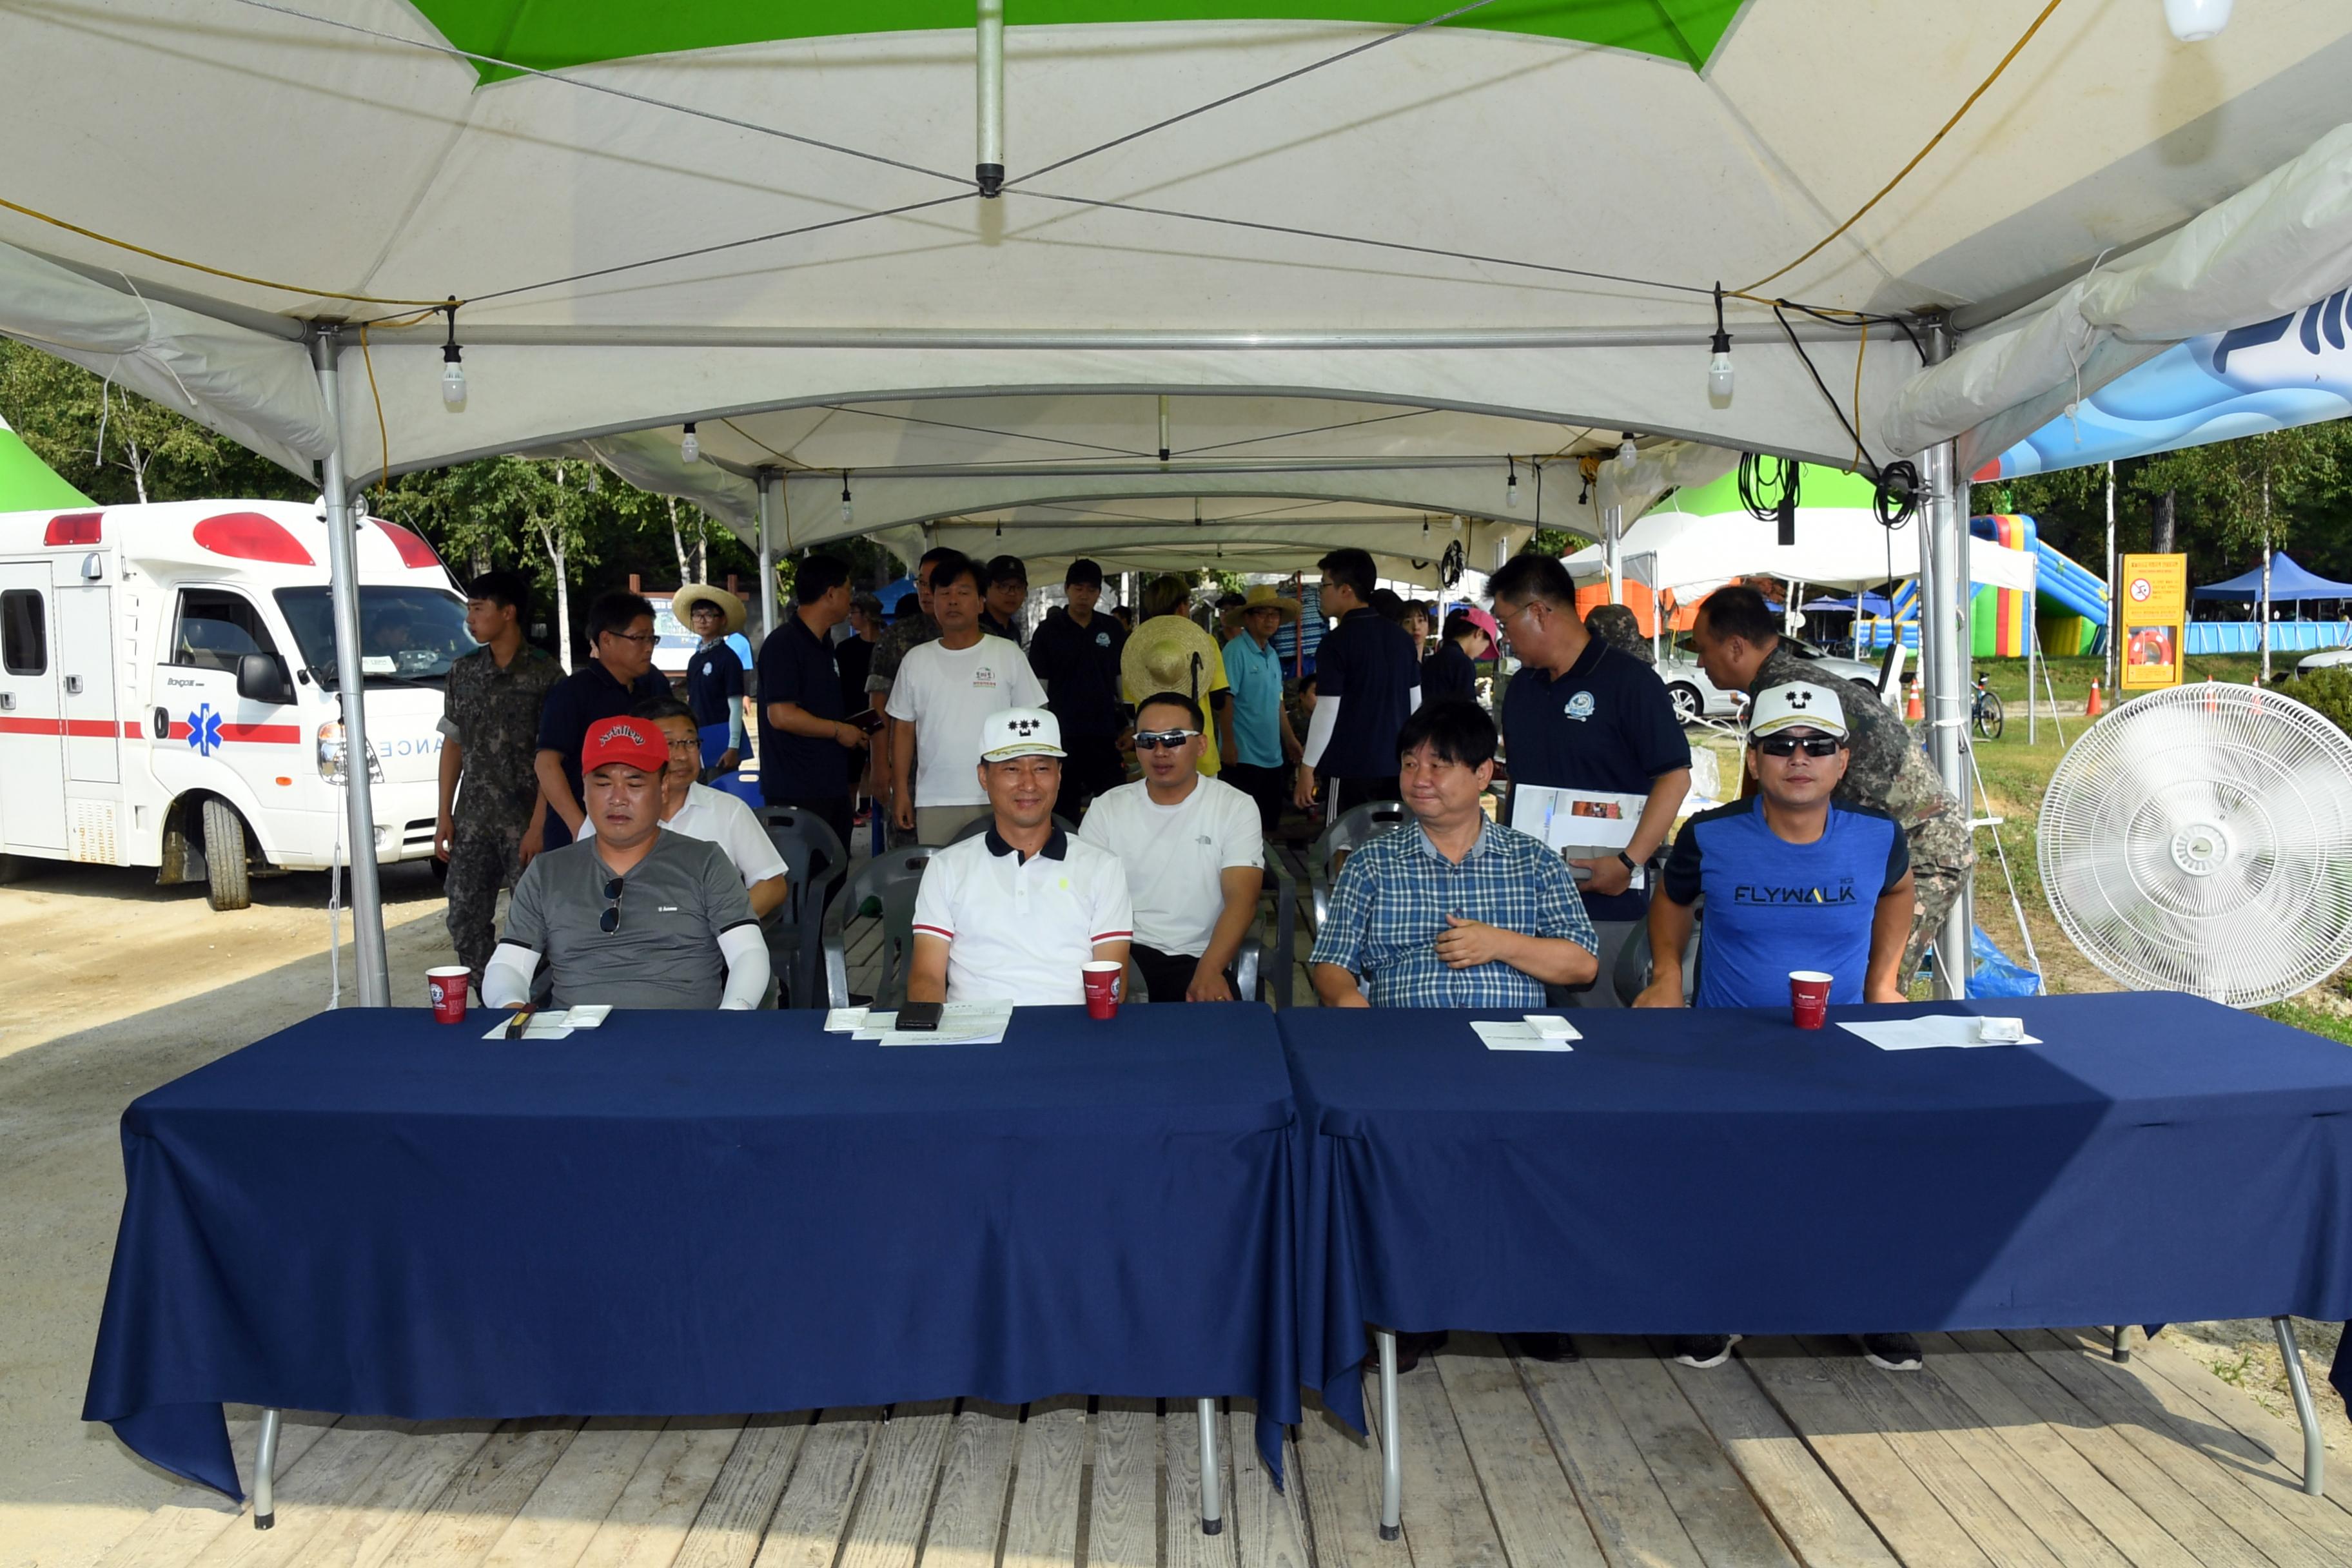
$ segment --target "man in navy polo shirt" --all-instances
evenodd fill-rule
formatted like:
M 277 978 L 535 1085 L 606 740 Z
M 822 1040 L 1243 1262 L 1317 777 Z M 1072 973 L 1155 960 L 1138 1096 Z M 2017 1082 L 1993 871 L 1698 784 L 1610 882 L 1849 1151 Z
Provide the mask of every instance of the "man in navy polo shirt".
M 1849 727 L 1838 693 L 1822 685 L 1792 682 L 1759 690 L 1751 710 L 1746 767 L 1759 787 L 1757 796 L 1693 816 L 1677 837 L 1649 917 L 1654 978 L 1636 1005 L 1669 1007 L 1684 1005 L 1683 955 L 1695 924 L 1692 906 L 1704 895 L 1706 913 L 1696 1002 L 1702 1006 L 1789 1008 L 1791 971 L 1830 973 L 1832 1005 L 1904 1001 L 1901 963 L 1912 921 L 1914 885 L 1905 832 L 1881 811 L 1834 805 L 1831 797 L 1849 765 Z M 1888 1371 L 1916 1370 L 1923 1362 L 1919 1345 L 1908 1333 L 1861 1335 L 1867 1359 Z M 1676 1359 L 1697 1368 L 1721 1364 L 1737 1335 L 1681 1335 L 1673 1345 Z
M 1066 607 L 1049 611 L 1034 635 L 1028 651 L 1030 664 L 1055 713 L 1066 751 L 1054 814 L 1076 822 L 1092 798 L 1122 785 L 1127 776 L 1117 742 L 1126 724 L 1121 701 L 1121 658 L 1128 632 L 1113 616 L 1098 609 L 1104 574 L 1096 561 L 1078 557 L 1066 569 Z
M 867 732 L 850 721 L 831 634 L 848 616 L 851 601 L 848 567 L 837 558 L 820 554 L 803 559 L 794 570 L 794 610 L 765 640 L 759 655 L 761 789 L 765 805 L 803 808 L 824 820 L 846 847 L 853 830 L 854 785 L 859 751 L 867 744 Z
M 1664 686 L 1653 668 L 1587 631 L 1574 606 L 1574 584 L 1559 559 L 1524 553 L 1509 561 L 1489 582 L 1496 618 L 1523 664 L 1505 694 L 1501 724 L 1515 796 L 1522 784 L 1643 798 L 1629 845 L 1613 855 L 1571 862 L 1600 941 L 1600 983 L 1575 997 L 1577 1005 L 1612 1007 L 1619 1002 L 1610 980 L 1618 952 L 1645 916 L 1646 889 L 1635 886 L 1638 869 L 1663 846 L 1691 783 L 1691 753 Z
M 572 841 L 584 816 L 580 757 L 589 729 L 599 721 L 625 716 L 638 701 L 670 696 L 670 681 L 652 667 L 656 637 L 651 603 L 640 595 L 617 591 L 602 595 L 591 606 L 585 625 L 592 656 L 589 664 L 559 680 L 548 692 L 541 711 L 535 771 L 548 805 L 542 847 L 549 850 Z
M 1321 607 L 1339 616 L 1339 625 L 1325 636 L 1317 653 L 1319 692 L 1294 788 L 1295 804 L 1311 811 L 1318 773 L 1330 780 L 1329 818 L 1369 801 L 1399 799 L 1397 735 L 1421 701 L 1419 652 L 1407 632 L 1370 606 L 1378 574 L 1370 553 L 1360 548 L 1342 548 L 1319 561 Z

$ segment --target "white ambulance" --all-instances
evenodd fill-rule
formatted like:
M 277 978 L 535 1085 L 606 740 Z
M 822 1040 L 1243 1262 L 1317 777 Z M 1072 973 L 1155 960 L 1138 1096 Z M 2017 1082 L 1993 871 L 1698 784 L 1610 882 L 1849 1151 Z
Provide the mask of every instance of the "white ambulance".
M 23 858 L 158 868 L 160 883 L 202 882 L 216 910 L 245 907 L 250 877 L 329 867 L 343 808 L 341 731 L 324 513 L 315 502 L 196 501 L 114 507 L 92 510 L 0 513 L 0 870 Z M 405 527 L 370 518 L 358 524 L 357 570 L 369 766 L 380 863 L 430 858 L 436 818 L 443 688 L 453 660 L 472 649 L 460 595 L 429 543 Z

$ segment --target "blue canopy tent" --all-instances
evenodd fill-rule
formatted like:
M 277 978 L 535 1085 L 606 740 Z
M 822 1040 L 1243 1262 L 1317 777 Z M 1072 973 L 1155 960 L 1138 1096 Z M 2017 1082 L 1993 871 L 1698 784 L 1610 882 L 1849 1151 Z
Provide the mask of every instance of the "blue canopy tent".
M 2282 552 L 2273 553 L 2271 564 L 2269 595 L 2271 603 L 2352 599 L 2352 584 L 2315 577 Z M 2258 602 L 2263 597 L 2263 571 L 2258 567 L 2227 581 L 2194 588 L 2191 597 L 2199 601 Z
M 917 585 L 911 577 L 903 576 L 876 590 L 876 595 L 882 605 L 886 614 L 895 614 L 899 602 L 908 595 L 917 592 Z
M 1805 613 L 1857 614 L 1876 616 L 1890 616 L 1895 613 L 1891 601 L 1882 595 L 1864 593 L 1852 597 L 1825 596 L 1806 602 L 1801 606 Z

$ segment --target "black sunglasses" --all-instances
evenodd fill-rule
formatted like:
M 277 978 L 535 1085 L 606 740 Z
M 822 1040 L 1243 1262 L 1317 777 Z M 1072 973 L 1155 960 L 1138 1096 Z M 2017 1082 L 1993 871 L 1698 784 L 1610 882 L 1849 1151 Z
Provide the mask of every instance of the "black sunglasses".
M 1150 751 L 1164 747 L 1171 750 L 1181 748 L 1189 739 L 1196 737 L 1201 731 L 1181 729 L 1156 732 L 1138 732 L 1134 738 L 1134 742 L 1139 751 Z
M 606 935 L 616 933 L 620 924 L 620 901 L 625 890 L 625 882 L 621 877 L 613 877 L 604 883 L 604 895 L 609 904 L 600 918 L 600 929 Z
M 1755 742 L 1757 749 L 1764 754 L 1783 759 L 1793 756 L 1801 747 L 1806 755 L 1812 758 L 1828 758 L 1843 749 L 1845 742 L 1834 737 L 1815 737 L 1801 739 L 1793 736 L 1777 735 L 1762 739 Z

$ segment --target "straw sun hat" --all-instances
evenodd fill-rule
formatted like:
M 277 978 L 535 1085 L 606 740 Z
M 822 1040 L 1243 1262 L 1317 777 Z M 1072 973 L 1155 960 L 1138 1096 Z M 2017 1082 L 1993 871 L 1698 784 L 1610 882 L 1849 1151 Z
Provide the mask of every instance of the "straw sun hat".
M 698 603 L 709 603 L 720 610 L 724 622 L 723 634 L 733 634 L 742 631 L 747 620 L 747 608 L 742 598 L 723 589 L 706 584 L 695 584 L 683 586 L 670 598 L 671 612 L 680 624 L 690 627 L 693 610 Z
M 1121 673 L 1125 687 L 1138 698 L 1171 690 L 1202 700 L 1213 686 L 1213 672 L 1222 670 L 1222 650 L 1212 635 L 1186 617 L 1171 615 L 1142 621 L 1128 637 L 1121 657 Z
M 1230 630 L 1250 613 L 1260 608 L 1272 607 L 1281 610 L 1283 626 L 1294 626 L 1301 616 L 1301 606 L 1298 601 L 1283 595 L 1273 584 L 1259 584 L 1249 588 L 1244 603 L 1224 611 L 1222 623 Z

